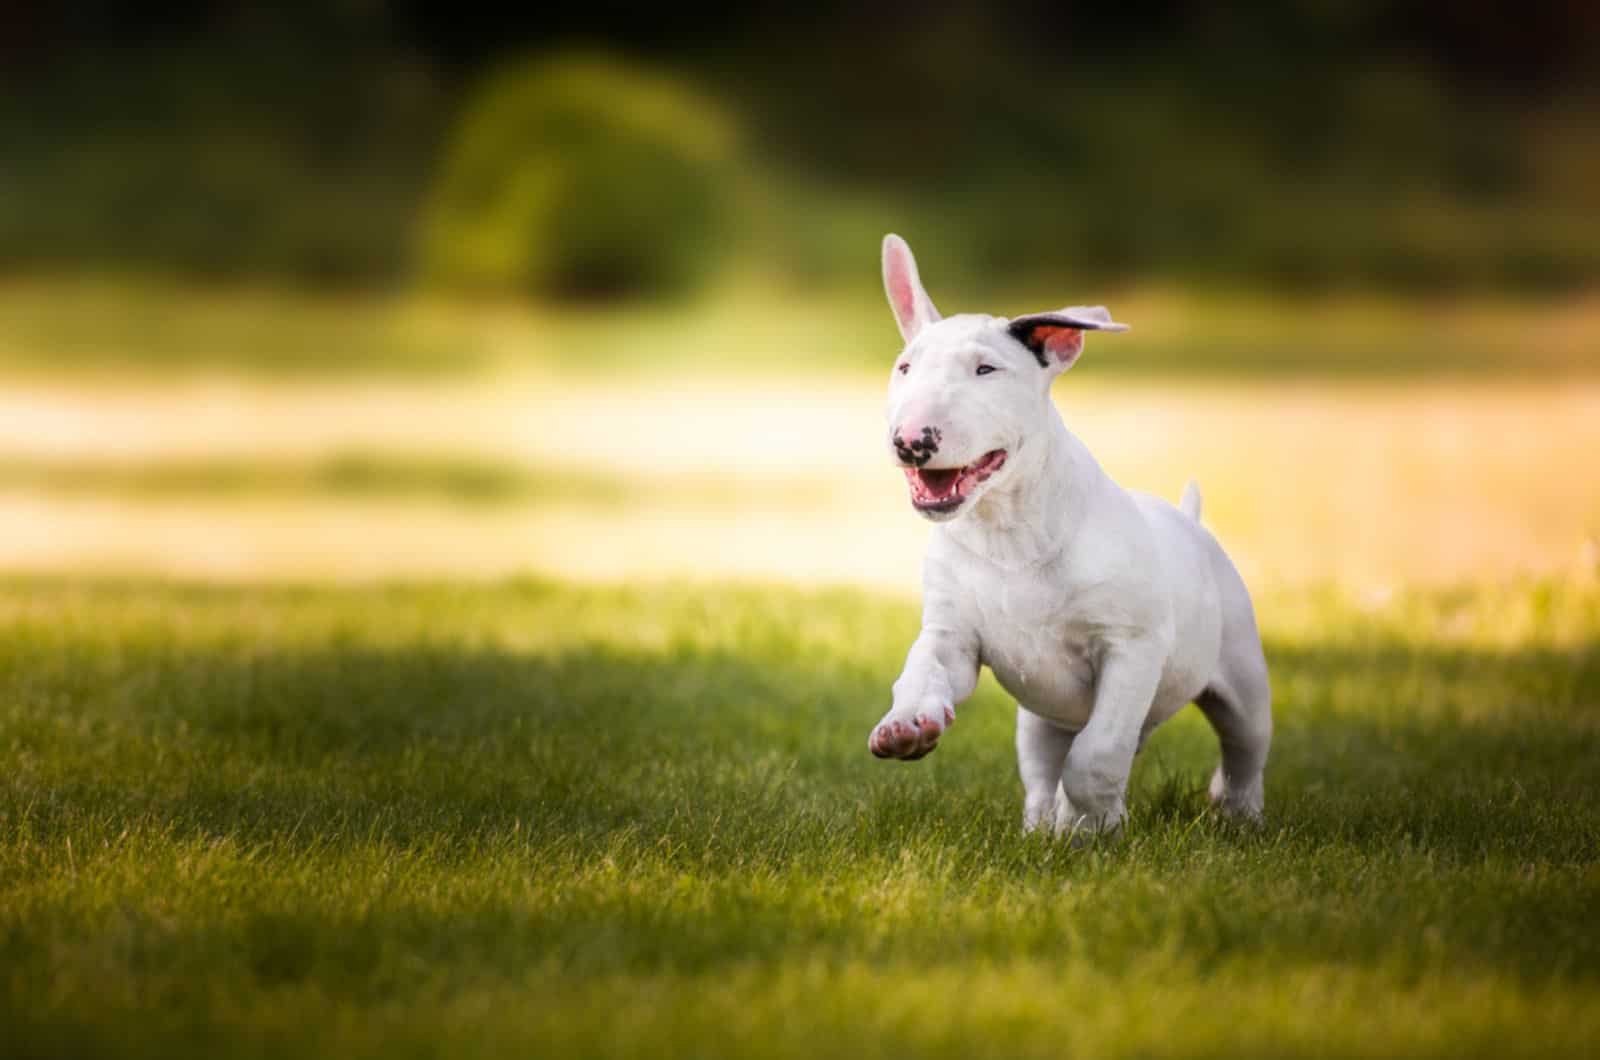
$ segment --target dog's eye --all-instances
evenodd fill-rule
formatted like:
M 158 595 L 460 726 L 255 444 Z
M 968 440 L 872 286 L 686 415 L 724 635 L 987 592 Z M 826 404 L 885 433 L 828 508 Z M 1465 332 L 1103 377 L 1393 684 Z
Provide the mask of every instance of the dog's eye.
M 903 375 L 909 371 L 909 362 L 905 362 L 898 365 L 896 370 Z
M 980 363 L 976 369 L 976 375 L 981 376 L 989 374 L 997 370 L 994 366 Z

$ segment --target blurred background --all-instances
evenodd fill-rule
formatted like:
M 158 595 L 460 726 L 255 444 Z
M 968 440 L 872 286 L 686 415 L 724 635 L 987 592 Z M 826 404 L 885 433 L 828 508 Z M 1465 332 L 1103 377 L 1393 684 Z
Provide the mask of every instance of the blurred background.
M 1134 332 L 1098 341 L 1055 391 L 1071 424 L 1124 483 L 1175 497 L 1190 476 L 1206 488 L 1208 519 L 1257 583 L 1343 582 L 1380 598 L 1398 583 L 1595 573 L 1600 506 L 1600 8 L 1590 4 L 1290 2 L 1250 15 L 1189 3 L 811 6 L 802 18 L 775 5 L 482 9 L 423 3 L 67 2 L 0 7 L 0 570 L 246 579 L 546 576 L 786 579 L 915 591 L 921 534 L 881 443 L 880 390 L 899 343 L 878 282 L 878 241 L 891 229 L 909 238 L 939 307 L 1006 314 L 1104 301 Z

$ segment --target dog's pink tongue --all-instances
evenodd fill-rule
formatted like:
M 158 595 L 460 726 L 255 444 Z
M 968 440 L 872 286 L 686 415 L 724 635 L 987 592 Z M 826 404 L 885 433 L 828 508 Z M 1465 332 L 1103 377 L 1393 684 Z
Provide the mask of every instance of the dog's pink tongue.
M 948 492 L 960 473 L 960 469 L 939 469 L 935 470 L 923 469 L 920 473 L 921 480 L 925 488 L 935 495 L 942 495 Z

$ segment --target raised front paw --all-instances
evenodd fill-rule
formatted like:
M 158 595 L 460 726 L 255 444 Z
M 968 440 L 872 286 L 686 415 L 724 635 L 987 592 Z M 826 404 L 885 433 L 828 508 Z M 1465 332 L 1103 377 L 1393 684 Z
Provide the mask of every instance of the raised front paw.
M 878 758 L 919 759 L 934 750 L 944 729 L 954 722 L 954 710 L 948 706 L 937 710 L 898 715 L 892 712 L 879 723 L 869 736 L 869 749 Z

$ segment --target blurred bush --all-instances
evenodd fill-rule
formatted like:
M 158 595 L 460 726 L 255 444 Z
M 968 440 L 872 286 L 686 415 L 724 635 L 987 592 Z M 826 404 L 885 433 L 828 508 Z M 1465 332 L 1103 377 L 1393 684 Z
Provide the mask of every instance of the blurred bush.
M 605 58 L 567 55 L 547 61 L 527 61 L 494 74 L 468 101 L 430 199 L 421 244 L 421 270 L 432 282 L 472 289 L 581 297 L 683 291 L 705 277 L 727 251 L 733 185 L 730 124 L 714 105 L 677 81 Z

